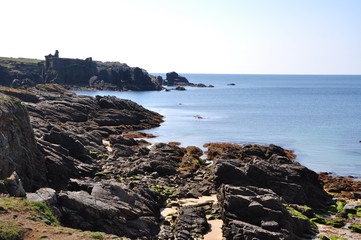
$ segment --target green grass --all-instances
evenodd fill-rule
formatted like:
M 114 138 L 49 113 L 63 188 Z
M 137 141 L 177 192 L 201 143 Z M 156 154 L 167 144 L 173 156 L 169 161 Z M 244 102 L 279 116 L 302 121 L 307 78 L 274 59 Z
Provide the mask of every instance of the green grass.
M 104 236 L 99 232 L 95 232 L 91 234 L 91 237 L 95 239 L 104 239 Z
M 59 222 L 52 213 L 49 208 L 45 203 L 34 201 L 30 202 L 30 203 L 34 208 L 37 212 L 46 217 L 46 220 L 44 220 L 44 223 L 48 224 L 46 225 L 58 226 L 60 225 Z
M 15 222 L 9 221 L 4 221 L 0 220 L 0 240 L 17 240 L 21 238 L 21 227 L 17 224 Z
M 28 219 L 35 221 L 46 218 L 43 222 L 49 225 L 55 226 L 59 226 L 59 222 L 52 213 L 48 206 L 44 203 L 41 202 L 31 201 L 24 200 L 20 198 L 7 197 L 5 198 L 0 198 L 0 206 L 1 206 L 6 210 L 10 210 L 29 213 Z M 41 217 L 37 216 L 40 215 Z
M 330 235 L 329 238 L 331 240 L 347 240 L 349 239 L 341 237 L 334 235 Z
M 44 62 L 44 60 L 35 59 L 25 58 L 18 58 L 4 57 L 0 57 L 0 61 L 6 61 L 22 63 L 31 63 L 36 64 L 40 62 Z
M 329 219 L 319 216 L 315 218 L 312 218 L 311 220 L 312 222 L 322 224 L 331 226 L 336 228 L 340 228 L 344 226 L 345 224 L 344 220 L 342 219 Z

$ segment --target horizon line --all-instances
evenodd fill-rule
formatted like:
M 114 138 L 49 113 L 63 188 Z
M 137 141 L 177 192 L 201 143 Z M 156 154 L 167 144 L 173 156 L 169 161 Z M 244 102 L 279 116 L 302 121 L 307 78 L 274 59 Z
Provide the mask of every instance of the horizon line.
M 336 73 L 338 74 L 330 73 L 199 73 L 181 72 L 176 72 L 179 74 L 201 74 L 220 75 L 316 75 L 335 76 L 361 76 L 361 73 L 356 74 L 350 73 L 352 74 L 346 73 Z M 148 72 L 151 74 L 165 74 L 168 72 Z

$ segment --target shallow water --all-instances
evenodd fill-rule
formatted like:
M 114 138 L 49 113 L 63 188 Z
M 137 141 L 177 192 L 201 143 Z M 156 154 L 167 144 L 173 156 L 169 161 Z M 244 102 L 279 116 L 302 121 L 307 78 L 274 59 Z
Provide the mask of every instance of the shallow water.
M 297 160 L 308 167 L 316 171 L 330 171 L 343 175 L 350 175 L 361 176 L 361 110 L 361 76 L 311 75 L 250 75 L 184 74 L 191 82 L 196 83 L 213 84 L 215 88 L 194 88 L 188 87 L 186 91 L 161 91 L 135 92 L 77 91 L 78 94 L 94 95 L 114 95 L 121 98 L 130 99 L 165 116 L 165 121 L 162 126 L 147 131 L 159 137 L 151 141 L 161 142 L 178 141 L 184 145 L 193 145 L 201 147 L 204 143 L 215 142 L 274 144 L 290 149 L 294 149 L 298 156 Z M 229 83 L 235 83 L 235 86 L 228 86 Z

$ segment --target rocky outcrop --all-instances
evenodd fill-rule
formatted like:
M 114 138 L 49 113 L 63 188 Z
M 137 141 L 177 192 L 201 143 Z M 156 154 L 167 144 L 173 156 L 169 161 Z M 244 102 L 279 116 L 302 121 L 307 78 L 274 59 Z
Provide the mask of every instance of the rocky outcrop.
M 7 86 L 17 87 L 26 86 L 32 86 L 36 84 L 43 83 L 44 81 L 43 76 L 44 68 L 43 61 L 35 59 L 15 58 L 0 58 L 0 85 Z
M 181 239 L 185 240 L 190 239 L 196 239 L 201 236 L 207 233 L 209 229 L 209 225 L 207 221 L 206 216 L 204 209 L 190 206 L 180 208 L 179 215 L 175 221 L 174 225 L 175 239 Z
M 216 164 L 216 180 L 217 184 L 230 184 L 240 186 L 252 185 L 258 187 L 270 189 L 280 196 L 288 203 L 292 203 L 310 206 L 313 208 L 324 208 L 332 203 L 331 198 L 323 189 L 316 173 L 287 157 L 287 153 L 282 148 L 272 145 L 268 147 L 253 145 L 247 145 L 238 149 L 240 151 L 236 154 L 241 155 L 240 159 L 234 160 L 219 160 Z
M 138 67 L 129 67 L 128 65 L 117 62 L 107 62 L 93 61 L 91 57 L 84 60 L 76 59 L 60 58 L 58 52 L 55 55 L 46 55 L 45 72 L 45 81 L 48 83 L 56 83 L 71 87 L 89 87 L 98 89 L 119 90 L 161 90 L 163 81 L 161 77 L 156 77 L 148 74 L 145 70 Z
M 282 199 L 271 190 L 267 189 L 250 186 L 245 187 L 241 187 L 224 184 L 219 189 L 219 199 L 222 207 L 223 229 L 223 235 L 228 239 L 296 239 L 317 233 L 317 227 L 307 219 L 292 215 L 284 205 Z
M 143 192 L 137 192 L 137 188 L 120 183 L 109 181 L 94 183 L 90 184 L 91 188 L 91 192 L 81 191 L 72 192 L 72 191 L 61 192 L 58 196 L 58 201 L 62 214 L 62 221 L 68 226 L 85 230 L 101 231 L 131 238 L 144 238 L 149 239 L 154 236 L 159 232 L 159 206 L 152 198 L 153 192 L 146 186 L 142 186 Z
M 96 88 L 110 88 L 124 90 L 161 90 L 163 81 L 162 77 L 158 76 L 158 77 L 150 75 L 143 69 L 136 67 L 130 67 L 126 64 L 124 64 L 117 62 L 96 62 L 97 66 L 97 74 L 90 80 L 89 85 Z
M 0 156 L 0 179 L 4 179 L 10 176 L 15 170 L 20 177 L 26 190 L 35 190 L 47 182 L 43 173 L 45 172 L 45 165 L 42 160 L 42 155 L 37 146 L 29 119 L 28 113 L 25 106 L 17 100 L 5 95 L 1 95 L 0 100 L 0 147 L 1 151 Z
M 292 214 L 287 204 L 306 205 L 316 209 L 329 206 L 332 202 L 331 197 L 324 191 L 316 173 L 292 160 L 292 153 L 274 145 L 268 147 L 256 145 L 241 146 L 237 145 L 211 145 L 208 153 L 210 158 L 216 160 L 215 171 L 215 181 L 218 191 L 222 211 L 223 227 L 223 234 L 228 239 L 295 239 L 316 233 L 317 229 L 308 219 Z
M 133 130 L 145 129 L 157 126 L 162 122 L 162 117 L 158 114 L 148 110 L 128 100 L 121 100 L 114 97 L 99 97 L 95 98 L 84 96 L 79 96 L 65 91 L 62 87 L 55 85 L 37 85 L 37 87 L 23 91 L 4 88 L 0 91 L 15 95 L 25 102 L 19 103 L 20 99 L 12 100 L 10 95 L 5 96 L 1 106 L 2 140 L 1 172 L 2 179 L 7 178 L 15 169 L 23 181 L 24 187 L 27 191 L 32 191 L 44 186 L 50 186 L 56 190 L 67 189 L 70 178 L 77 178 L 89 176 L 93 176 L 100 168 L 98 161 L 107 156 L 102 153 L 107 152 L 102 140 L 113 134 L 121 134 L 124 129 Z M 35 139 L 32 127 L 35 131 Z
M 60 84 L 69 88 L 77 88 L 82 87 L 106 90 L 118 90 L 125 91 L 130 90 L 134 91 L 143 90 L 162 90 L 163 79 L 159 76 L 153 76 L 149 74 L 145 70 L 138 67 L 130 67 L 126 64 L 115 62 L 107 62 L 93 61 L 92 58 L 81 59 L 60 58 L 57 50 L 54 55 L 50 54 L 46 56 L 44 61 L 34 59 L 12 58 L 0 58 L 0 85 L 17 88 L 22 87 L 31 87 L 37 84 L 45 83 Z
M 304 216 L 316 217 L 308 206 L 314 209 L 327 207 L 333 202 L 323 189 L 317 174 L 296 162 L 294 153 L 274 145 L 269 146 L 225 144 L 207 144 L 207 160 L 214 162 L 211 167 L 203 157 L 203 151 L 197 147 L 181 147 L 176 143 L 158 143 L 151 146 L 144 139 L 133 139 L 128 132 L 159 126 L 163 117 L 133 102 L 112 97 L 98 97 L 81 96 L 68 92 L 59 85 L 41 84 L 27 89 L 0 88 L 0 92 L 8 94 L 1 96 L 0 112 L 1 126 L 0 144 L 3 150 L 0 157 L 0 169 L 2 179 L 12 176 L 4 181 L 0 181 L 0 193 L 10 194 L 14 196 L 25 196 L 24 190 L 34 191 L 41 187 L 38 191 L 27 195 L 27 199 L 48 203 L 64 225 L 85 230 L 100 231 L 134 239 L 198 239 L 208 231 L 210 221 L 221 218 L 223 222 L 223 236 L 227 239 L 299 239 L 316 233 L 318 228 Z M 211 197 L 213 201 L 216 194 L 219 202 L 202 202 L 189 207 L 180 203 L 186 198 Z M 160 209 L 166 205 L 177 212 L 166 217 L 160 216 Z
M 174 85 L 181 86 L 185 86 L 189 85 L 189 82 L 185 77 L 181 76 L 177 73 L 173 71 L 166 74 L 166 82 L 168 86 L 176 86 Z

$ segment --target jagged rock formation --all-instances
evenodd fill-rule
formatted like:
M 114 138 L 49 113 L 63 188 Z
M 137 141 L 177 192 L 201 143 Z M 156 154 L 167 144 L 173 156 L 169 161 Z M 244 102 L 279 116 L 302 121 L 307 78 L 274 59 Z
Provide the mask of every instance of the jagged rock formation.
M 91 57 L 84 60 L 80 59 L 60 58 L 57 50 L 54 55 L 50 54 L 45 57 L 45 61 L 32 59 L 0 58 L 0 85 L 9 86 L 18 88 L 24 86 L 30 87 L 40 83 L 51 83 L 60 84 L 70 88 L 87 87 L 108 90 L 162 90 L 163 79 L 159 76 L 153 76 L 149 74 L 145 70 L 138 67 L 130 67 L 126 64 L 115 62 L 105 62 L 93 61 Z
M 243 147 L 236 145 L 212 145 L 209 150 L 208 155 L 212 160 L 216 160 L 215 171 L 215 180 L 221 205 L 223 223 L 223 234 L 228 239 L 296 239 L 317 233 L 317 227 L 307 219 L 301 218 L 290 213 L 286 207 L 289 204 L 306 205 L 316 209 L 326 207 L 332 204 L 332 199 L 323 189 L 316 173 L 308 169 L 292 159 L 292 153 L 272 144 L 268 147 L 255 145 L 247 145 Z
M 176 86 L 174 85 L 181 86 L 186 86 L 190 84 L 189 82 L 185 77 L 181 76 L 177 73 L 173 71 L 166 74 L 166 82 L 168 86 Z
M 205 86 L 207 85 L 200 83 L 197 84 L 189 82 L 187 78 L 179 75 L 179 74 L 173 71 L 174 72 L 170 72 L 166 73 L 166 78 L 164 81 L 164 85 L 173 86 L 179 86 L 173 90 L 186 90 L 183 86 L 200 87 L 200 88 L 209 87 L 215 87 L 212 85 Z
M 10 86 L 19 87 L 24 85 L 29 86 L 33 86 L 36 84 L 44 82 L 43 76 L 44 68 L 43 61 L 35 59 L 13 58 L 0 58 L 0 85 L 6 86 Z
M 41 173 L 45 171 L 45 163 L 41 161 L 42 155 L 37 146 L 29 119 L 28 113 L 24 105 L 6 95 L 0 94 L 0 163 L 0 179 L 4 179 L 10 176 L 15 170 L 23 181 L 24 187 L 28 190 L 35 190 L 46 183 L 45 175 Z
M 162 122 L 162 117 L 158 114 L 148 110 L 135 103 L 128 100 L 121 100 L 114 97 L 99 97 L 77 96 L 56 85 L 38 85 L 37 88 L 28 89 L 28 91 L 21 90 L 1 89 L 8 94 L 2 102 L 1 109 L 2 148 L 1 167 L 1 177 L 6 179 L 15 169 L 20 176 L 27 191 L 32 191 L 42 186 L 50 186 L 57 190 L 66 189 L 69 179 L 94 175 L 99 168 L 97 161 L 106 150 L 102 140 L 112 134 L 119 134 L 125 129 L 139 130 L 157 126 Z M 15 96 L 25 102 L 20 105 L 19 100 L 10 100 Z M 32 128 L 35 130 L 35 139 Z
M 41 187 L 49 187 L 28 195 L 28 199 L 39 200 L 48 203 L 64 225 L 85 230 L 101 231 L 135 239 L 195 239 L 207 233 L 210 213 L 223 220 L 223 236 L 227 239 L 297 239 L 317 233 L 317 227 L 306 218 L 294 214 L 293 211 L 313 211 L 304 207 L 321 208 L 329 206 L 332 202 L 330 196 L 326 194 L 315 173 L 295 161 L 293 153 L 275 145 L 265 146 L 254 145 L 208 144 L 207 160 L 215 162 L 214 166 L 207 166 L 206 161 L 201 158 L 203 151 L 196 147 L 181 148 L 175 143 L 158 143 L 148 148 L 148 142 L 127 137 L 123 132 L 130 130 L 139 130 L 159 126 L 162 120 L 161 116 L 133 102 L 112 97 L 100 97 L 78 96 L 67 91 L 59 85 L 41 84 L 33 88 L 21 89 L 0 88 L 1 97 L 0 108 L 0 143 L 3 150 L 0 155 L 0 171 L 2 180 L 6 178 L 14 171 L 18 172 L 26 191 L 34 191 Z M 218 203 L 209 203 L 190 206 L 182 206 L 170 200 L 204 196 L 217 195 Z M 160 209 L 168 203 L 172 207 L 179 207 L 172 217 L 161 218 Z M 16 173 L 11 179 L 18 184 L 18 195 L 23 195 Z M 0 193 L 10 193 L 4 184 L 0 181 Z

